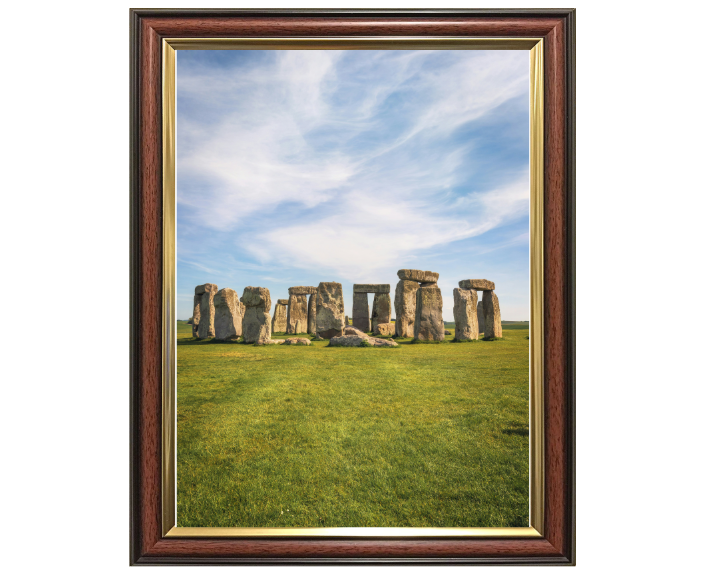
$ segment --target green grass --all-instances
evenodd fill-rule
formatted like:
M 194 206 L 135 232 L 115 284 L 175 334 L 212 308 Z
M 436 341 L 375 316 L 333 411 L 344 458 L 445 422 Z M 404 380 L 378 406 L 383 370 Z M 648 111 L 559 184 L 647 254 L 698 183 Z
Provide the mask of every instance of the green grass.
M 411 339 L 398 339 L 400 348 L 329 348 L 326 341 L 314 341 L 312 346 L 254 346 L 193 340 L 189 325 L 178 322 L 178 526 L 312 527 L 317 526 L 528 526 L 528 329 L 509 330 L 496 342 L 449 343 L 438 346 L 407 345 Z

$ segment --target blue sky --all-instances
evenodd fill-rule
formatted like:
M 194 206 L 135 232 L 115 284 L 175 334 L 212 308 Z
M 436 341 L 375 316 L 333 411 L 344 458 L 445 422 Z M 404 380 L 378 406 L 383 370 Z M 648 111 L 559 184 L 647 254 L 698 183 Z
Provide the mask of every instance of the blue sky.
M 495 282 L 504 320 L 529 320 L 529 56 L 527 51 L 409 51 L 231 50 L 177 52 L 177 301 L 178 319 L 191 316 L 194 286 L 208 282 L 235 289 L 241 296 L 244 286 L 267 286 L 274 301 L 288 296 L 287 287 L 330 281 L 342 282 L 347 315 L 351 315 L 353 283 L 391 283 L 394 292 L 398 268 L 414 268 L 439 272 L 446 321 L 452 321 L 453 290 L 463 278 L 485 278 Z

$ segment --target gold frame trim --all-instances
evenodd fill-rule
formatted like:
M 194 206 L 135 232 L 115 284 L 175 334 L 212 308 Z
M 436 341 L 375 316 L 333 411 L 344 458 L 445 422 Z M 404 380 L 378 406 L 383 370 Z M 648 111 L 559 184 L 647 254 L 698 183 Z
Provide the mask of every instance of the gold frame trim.
M 162 433 L 162 471 L 161 488 L 163 537 L 196 537 L 219 538 L 256 537 L 482 537 L 523 538 L 544 536 L 545 487 L 544 446 L 543 295 L 544 260 L 543 247 L 543 219 L 544 127 L 543 40 L 539 38 L 461 38 L 390 37 L 384 38 L 169 38 L 162 41 L 162 131 L 163 153 L 163 206 Z M 243 49 L 379 49 L 528 50 L 530 59 L 530 365 L 529 417 L 530 487 L 529 527 L 505 528 L 484 527 L 442 528 L 220 528 L 195 527 L 181 528 L 175 526 L 176 511 L 176 284 L 175 244 L 176 240 L 176 166 L 175 162 L 176 114 L 176 50 L 239 50 Z

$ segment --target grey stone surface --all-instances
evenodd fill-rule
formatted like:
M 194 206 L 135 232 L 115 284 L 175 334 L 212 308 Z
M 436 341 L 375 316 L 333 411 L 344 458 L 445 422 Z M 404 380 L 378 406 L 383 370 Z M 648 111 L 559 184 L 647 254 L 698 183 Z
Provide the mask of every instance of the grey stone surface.
M 307 316 L 308 312 L 307 301 L 307 296 L 303 295 L 293 295 L 295 294 L 289 296 L 289 301 L 287 313 L 287 334 L 307 333 Z
M 354 284 L 353 289 L 353 293 L 390 293 L 390 284 Z
M 308 308 L 307 325 L 307 332 L 310 334 L 315 334 L 317 329 L 316 325 L 317 311 L 316 313 L 317 301 L 317 293 L 316 293 L 309 296 Z
M 195 293 L 193 300 L 192 333 L 193 337 L 199 337 L 199 327 L 201 315 L 201 308 L 202 294 Z
M 279 299 L 278 298 L 277 303 L 282 305 L 287 306 L 289 302 L 288 299 Z
M 241 301 L 246 308 L 242 324 L 242 330 L 244 341 L 248 343 L 258 343 L 260 344 L 271 343 L 272 325 L 272 318 L 270 313 L 271 301 L 270 293 L 268 289 L 263 287 L 245 287 Z
M 455 339 L 460 341 L 467 340 L 478 340 L 477 309 L 478 298 L 477 291 L 470 289 L 454 288 L 453 293 L 454 301 L 453 312 L 455 324 Z
M 386 324 L 390 322 L 391 314 L 391 301 L 389 293 L 376 293 L 373 300 L 372 319 L 372 332 L 378 332 L 378 325 L 382 324 Z
M 348 347 L 361 347 L 367 343 L 374 347 L 395 347 L 399 345 L 394 340 L 390 339 L 373 338 L 364 334 L 360 335 L 354 334 L 344 335 L 334 337 L 330 339 L 328 346 L 335 347 L 335 346 Z
M 495 286 L 494 282 L 488 280 L 482 279 L 471 279 L 467 280 L 461 280 L 459 283 L 459 287 L 462 289 L 470 289 L 478 291 L 494 290 Z
M 289 295 L 306 295 L 304 296 L 315 294 L 317 293 L 317 288 L 313 286 L 295 286 L 297 287 L 292 287 L 288 289 Z
M 451 335 L 452 334 L 451 331 L 446 329 L 445 332 L 446 337 L 447 335 Z
M 305 338 L 299 338 L 295 337 L 297 338 L 290 338 L 286 339 L 281 343 L 288 345 L 300 345 L 311 346 L 311 342 L 309 339 Z
M 317 313 L 317 334 L 324 338 L 330 338 L 343 334 L 345 312 L 342 289 L 342 284 L 335 282 L 321 282 L 318 287 L 318 296 L 316 309 Z
M 501 318 L 499 302 L 497 295 L 492 291 L 484 291 L 482 301 L 484 316 L 484 338 L 502 338 L 502 333 Z
M 408 280 L 423 283 L 436 283 L 439 278 L 439 273 L 428 271 L 409 269 L 400 269 L 397 274 L 400 280 Z
M 414 329 L 414 338 L 423 341 L 440 341 L 444 340 L 444 324 L 442 316 L 443 301 L 440 288 L 436 285 L 420 286 L 416 293 L 416 307 Z
M 245 306 L 240 301 L 236 291 L 229 288 L 223 288 L 216 293 L 213 300 L 214 308 L 214 335 L 215 339 L 225 341 L 233 341 L 238 339 L 242 334 L 242 323 L 245 310 Z
M 281 332 L 285 332 L 287 328 L 287 300 L 278 300 L 275 307 L 272 320 L 272 332 L 276 333 Z
M 354 292 L 353 297 L 353 308 L 352 313 L 353 325 L 361 331 L 366 332 L 370 331 L 370 314 L 367 293 L 358 292 Z
M 395 336 L 400 337 L 414 337 L 414 330 L 416 299 L 416 293 L 420 285 L 417 282 L 408 280 L 400 280 L 396 286 L 395 297 L 395 312 L 396 316 L 395 329 Z
M 387 322 L 389 323 L 383 323 L 377 324 L 376 328 L 373 332 L 374 335 L 389 336 L 394 335 L 395 331 L 395 324 Z
M 202 339 L 210 338 L 214 337 L 214 297 L 218 290 L 217 285 L 211 284 L 204 284 L 204 291 L 201 296 L 200 305 L 200 319 L 198 327 L 198 337 Z M 202 286 L 196 287 L 196 294 L 198 294 L 198 290 Z
M 366 336 L 366 334 L 361 330 L 360 329 L 353 325 L 349 326 L 347 324 L 344 328 L 344 335 L 355 335 Z
M 484 333 L 484 315 L 483 304 L 482 299 L 479 299 L 477 309 L 478 331 L 479 335 Z

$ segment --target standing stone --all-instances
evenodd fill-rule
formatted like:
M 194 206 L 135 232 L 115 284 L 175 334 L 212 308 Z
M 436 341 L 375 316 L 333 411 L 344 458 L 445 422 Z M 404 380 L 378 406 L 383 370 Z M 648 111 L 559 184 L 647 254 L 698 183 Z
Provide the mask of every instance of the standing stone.
M 267 288 L 261 287 L 245 287 L 241 301 L 246 308 L 242 323 L 242 331 L 245 343 L 251 343 L 255 342 L 262 343 L 266 343 L 271 340 L 272 328 L 272 318 L 270 314 L 271 302 L 270 292 Z
M 215 313 L 214 320 L 214 326 L 215 340 L 231 341 L 236 340 L 242 335 L 242 323 L 245 310 L 245 306 L 240 302 L 236 291 L 228 288 L 224 288 L 216 293 L 213 301 Z
M 321 282 L 318 287 L 317 292 L 317 335 L 323 338 L 331 338 L 343 334 L 344 324 L 344 304 L 341 284 L 336 282 Z
M 370 317 L 367 293 L 361 292 L 353 292 L 353 326 L 364 332 L 370 331 Z
M 376 293 L 373 300 L 372 321 L 372 329 L 373 333 L 378 331 L 377 325 L 381 324 L 386 324 L 390 323 L 391 311 L 391 301 L 389 293 Z
M 441 291 L 437 284 L 432 283 L 430 284 L 421 284 L 416 293 L 416 305 L 414 329 L 414 338 L 418 340 L 427 341 L 440 341 L 444 340 L 444 324 L 442 316 L 443 303 Z
M 502 338 L 501 317 L 498 296 L 492 291 L 483 291 L 483 296 L 482 300 L 484 316 L 484 338 Z
M 309 298 L 308 308 L 307 323 L 307 332 L 310 334 L 316 334 L 316 320 L 317 292 L 311 294 Z
M 304 295 L 290 294 L 289 299 L 287 318 L 287 334 L 294 334 L 307 332 L 307 316 L 308 312 L 307 305 L 307 297 Z M 297 331 L 299 327 L 300 331 L 298 333 Z
M 195 294 L 201 296 L 200 301 L 200 317 L 197 332 L 197 337 L 203 339 L 214 337 L 214 297 L 218 290 L 217 285 L 208 283 L 196 287 Z
M 201 315 L 201 308 L 202 294 L 204 291 L 204 285 L 196 287 L 193 302 L 192 332 L 193 337 L 199 337 L 199 327 Z M 202 289 L 202 292 L 198 295 L 198 289 Z
M 288 299 L 278 299 L 274 310 L 272 322 L 272 332 L 276 333 L 279 332 L 285 332 L 287 327 L 287 311 Z
M 396 316 L 395 329 L 395 336 L 400 337 L 414 337 L 415 307 L 416 309 L 416 292 L 420 286 L 418 282 L 407 280 L 400 280 L 396 286 L 395 297 L 395 312 Z
M 469 289 L 455 288 L 453 292 L 454 300 L 454 305 L 453 310 L 455 325 L 455 340 L 478 340 L 477 310 L 478 296 L 475 290 Z
M 484 328 L 485 323 L 484 320 L 484 316 L 483 303 L 481 298 L 478 302 L 477 309 L 478 331 L 479 335 L 484 333 L 485 329 Z

